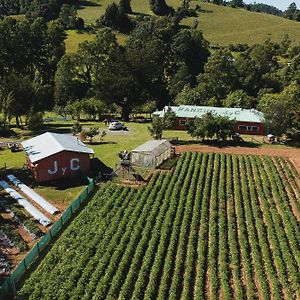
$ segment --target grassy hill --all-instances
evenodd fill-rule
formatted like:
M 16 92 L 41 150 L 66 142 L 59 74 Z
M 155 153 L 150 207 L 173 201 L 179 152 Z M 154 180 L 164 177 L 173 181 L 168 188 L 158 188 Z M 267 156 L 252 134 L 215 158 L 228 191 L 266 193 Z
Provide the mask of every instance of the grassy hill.
M 292 21 L 279 17 L 262 13 L 250 12 L 243 9 L 234 8 L 216 5 L 199 1 L 190 1 L 191 8 L 199 4 L 202 10 L 197 18 L 199 22 L 198 28 L 203 32 L 205 38 L 210 42 L 212 46 L 227 46 L 231 44 L 246 43 L 250 44 L 259 43 L 263 43 L 268 37 L 273 41 L 278 42 L 282 40 L 285 34 L 288 34 L 294 45 L 300 43 L 300 22 Z M 78 11 L 78 15 L 84 19 L 87 24 L 92 24 L 104 13 L 107 6 L 113 0 L 93 0 L 89 1 L 83 1 Z M 94 36 L 90 34 L 79 34 L 74 31 L 69 31 L 66 43 L 68 52 L 73 52 L 77 51 L 79 43 L 86 39 L 91 40 Z M 151 15 L 151 13 L 148 0 L 132 0 L 131 3 L 132 8 L 135 13 L 141 13 Z M 167 3 L 176 9 L 180 4 L 180 0 L 167 0 Z M 181 24 L 189 26 L 192 24 L 195 18 L 191 17 L 183 20 Z M 125 37 L 120 35 L 119 40 L 124 43 Z
M 293 43 L 297 45 L 300 41 L 299 29 L 300 31 L 300 22 L 296 22 L 279 17 L 262 13 L 250 12 L 244 9 L 233 8 L 229 7 L 219 6 L 207 3 L 201 3 L 200 5 L 203 11 L 198 17 L 199 23 L 199 28 L 203 33 L 205 38 L 213 45 L 217 45 L 226 46 L 230 44 L 247 43 L 249 44 L 262 43 L 268 38 L 276 42 L 281 41 L 285 34 L 288 34 Z M 193 18 L 188 18 L 183 21 L 183 24 L 190 25 L 192 24 Z M 192 1 L 192 5 L 195 5 L 196 1 Z

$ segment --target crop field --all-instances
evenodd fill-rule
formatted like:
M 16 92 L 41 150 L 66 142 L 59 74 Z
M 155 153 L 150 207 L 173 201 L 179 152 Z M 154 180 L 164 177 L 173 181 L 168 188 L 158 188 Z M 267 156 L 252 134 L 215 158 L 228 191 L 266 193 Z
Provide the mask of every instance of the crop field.
M 299 177 L 291 163 L 283 158 L 240 155 L 197 153 L 188 152 L 182 155 L 173 171 L 169 173 L 155 173 L 148 184 L 137 189 L 109 184 L 102 187 L 96 195 L 64 232 L 40 264 L 28 278 L 18 292 L 18 299 L 205 299 L 300 299 L 300 207 L 299 198 L 300 194 Z

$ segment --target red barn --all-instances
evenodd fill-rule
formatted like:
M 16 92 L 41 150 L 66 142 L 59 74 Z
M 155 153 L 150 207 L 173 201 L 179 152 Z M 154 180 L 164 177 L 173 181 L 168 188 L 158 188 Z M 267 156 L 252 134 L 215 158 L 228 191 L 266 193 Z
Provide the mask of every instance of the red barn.
M 176 125 L 174 129 L 183 130 L 187 129 L 187 123 L 196 117 L 201 118 L 205 114 L 209 112 L 216 115 L 225 116 L 232 120 L 236 120 L 235 127 L 235 132 L 242 134 L 259 135 L 265 135 L 265 123 L 264 114 L 254 109 L 232 108 L 219 107 L 199 106 L 182 105 L 178 106 L 167 106 L 161 111 L 157 111 L 153 113 L 154 116 L 163 117 L 165 113 L 170 109 L 176 114 Z
M 90 156 L 94 154 L 93 150 L 87 147 L 75 136 L 47 132 L 21 143 L 26 153 L 27 166 L 31 169 L 33 175 L 37 182 L 41 182 L 73 176 L 80 172 L 87 173 L 90 169 Z

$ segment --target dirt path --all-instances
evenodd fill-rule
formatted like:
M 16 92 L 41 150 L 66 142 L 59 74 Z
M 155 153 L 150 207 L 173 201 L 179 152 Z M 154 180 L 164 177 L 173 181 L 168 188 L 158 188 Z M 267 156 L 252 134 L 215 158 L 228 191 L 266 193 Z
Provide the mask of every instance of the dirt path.
M 237 154 L 260 155 L 278 156 L 282 157 L 289 158 L 296 168 L 300 176 L 300 149 L 291 149 L 269 148 L 259 148 L 237 147 L 216 147 L 212 146 L 200 145 L 194 144 L 196 145 L 181 145 L 175 147 L 176 153 L 187 152 L 185 151 L 207 152 L 222 153 Z

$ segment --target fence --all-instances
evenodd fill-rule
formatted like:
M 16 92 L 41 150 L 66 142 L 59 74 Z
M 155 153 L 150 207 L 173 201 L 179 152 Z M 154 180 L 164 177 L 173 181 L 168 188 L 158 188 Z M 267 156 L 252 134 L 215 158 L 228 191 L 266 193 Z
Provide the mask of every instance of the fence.
M 55 222 L 51 228 L 41 239 L 30 251 L 27 255 L 19 264 L 9 277 L 5 279 L 0 289 L 0 300 L 10 298 L 14 296 L 16 290 L 15 286 L 21 279 L 26 272 L 30 267 L 39 257 L 47 245 L 51 242 L 53 238 L 57 236 L 64 227 L 65 224 L 69 221 L 72 216 L 80 207 L 87 199 L 92 192 L 94 187 L 94 183 L 93 180 L 89 179 L 89 184 L 85 189 L 69 206 L 63 214 L 58 221 Z

